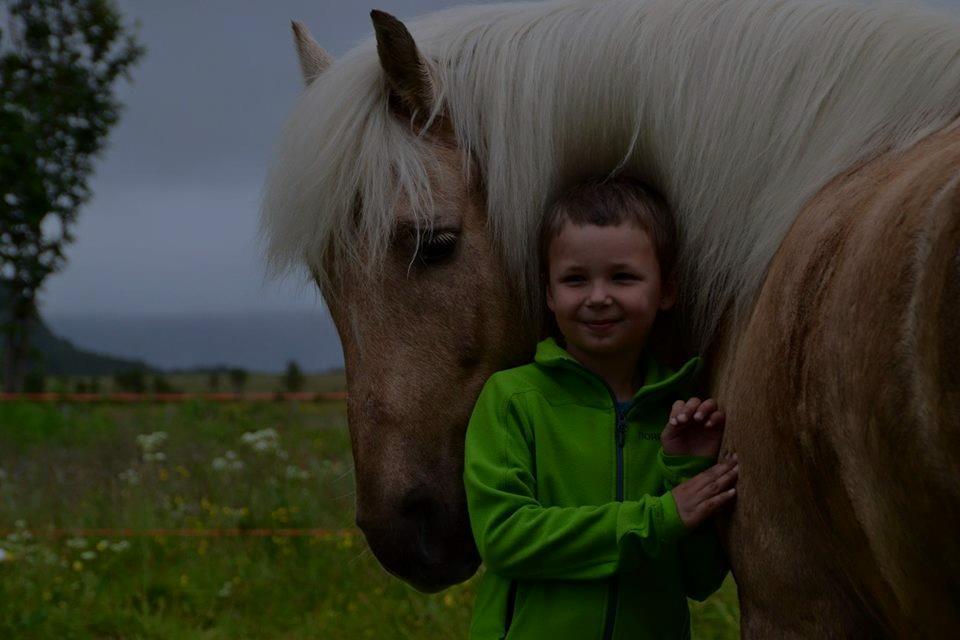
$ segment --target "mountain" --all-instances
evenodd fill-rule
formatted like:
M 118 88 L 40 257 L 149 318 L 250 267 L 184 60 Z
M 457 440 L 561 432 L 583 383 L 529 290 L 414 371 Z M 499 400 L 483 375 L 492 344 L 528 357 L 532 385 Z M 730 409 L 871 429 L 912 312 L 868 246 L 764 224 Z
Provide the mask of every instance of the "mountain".
M 295 360 L 304 371 L 318 372 L 343 368 L 343 357 L 337 333 L 327 313 L 318 309 L 299 311 L 261 311 L 226 313 L 193 313 L 183 312 L 163 314 L 75 313 L 48 313 L 46 319 L 53 331 L 85 349 L 108 352 L 128 358 L 141 359 L 165 370 L 206 368 L 221 365 L 263 372 L 282 372 L 289 360 Z
M 48 375 L 111 375 L 115 373 L 135 369 L 153 370 L 150 366 L 140 359 L 130 359 L 112 356 L 78 348 L 71 342 L 54 334 L 41 318 L 32 329 L 30 337 L 31 347 L 39 353 L 38 362 L 32 362 L 33 368 L 38 368 Z M 5 315 L 7 294 L 0 286 L 0 315 Z M 0 362 L 2 362 L 3 343 L 0 339 Z
M 48 375 L 108 375 L 133 369 L 151 370 L 155 369 L 141 360 L 116 357 L 76 348 L 69 340 L 55 336 L 42 321 L 35 329 L 31 339 L 32 344 L 41 354 L 43 371 Z

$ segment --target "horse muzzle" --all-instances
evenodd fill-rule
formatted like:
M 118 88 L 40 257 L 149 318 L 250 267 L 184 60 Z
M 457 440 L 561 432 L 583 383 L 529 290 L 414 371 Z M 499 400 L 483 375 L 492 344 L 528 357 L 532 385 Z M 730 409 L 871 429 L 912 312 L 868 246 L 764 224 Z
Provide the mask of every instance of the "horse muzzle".
M 433 593 L 466 580 L 475 573 L 481 562 L 472 536 L 464 498 L 452 504 L 443 501 L 425 485 L 419 485 L 401 494 L 395 501 L 383 502 L 379 508 L 366 509 L 358 493 L 356 525 L 362 530 L 371 549 L 379 562 L 393 575 L 403 580 L 421 592 Z

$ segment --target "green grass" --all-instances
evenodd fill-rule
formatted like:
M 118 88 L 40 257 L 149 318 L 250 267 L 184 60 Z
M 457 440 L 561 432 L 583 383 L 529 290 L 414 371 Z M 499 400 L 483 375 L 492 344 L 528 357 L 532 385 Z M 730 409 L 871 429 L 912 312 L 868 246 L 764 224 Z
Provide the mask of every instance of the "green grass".
M 177 392 L 192 393 L 223 392 L 227 393 L 235 391 L 226 372 L 219 375 L 219 386 L 215 389 L 210 387 L 209 375 L 204 373 L 161 373 L 161 377 Z M 89 384 L 95 380 L 100 393 L 111 393 L 119 391 L 112 376 L 51 376 L 46 378 L 45 390 L 54 393 L 63 393 L 76 392 L 79 383 L 89 388 Z M 330 373 L 304 373 L 303 392 L 321 393 L 346 390 L 346 382 L 345 375 L 342 371 Z M 283 376 L 279 374 L 250 372 L 243 388 L 244 393 L 272 393 L 283 390 Z M 152 391 L 155 374 L 145 374 L 145 380 L 148 392 Z
M 16 530 L 0 541 L 7 558 L 0 562 L 0 638 L 155 638 L 159 639 L 320 638 L 465 638 L 478 577 L 438 594 L 422 595 L 387 574 L 377 563 L 361 537 L 311 538 L 47 538 L 23 533 L 58 528 L 306 528 L 353 529 L 353 476 L 343 403 L 211 404 L 197 401 L 176 405 L 70 405 L 0 404 L 0 527 Z M 691 603 L 695 639 L 738 638 L 736 588 L 729 578 L 722 589 L 704 603 Z M 151 443 L 137 437 L 159 432 L 167 435 Z

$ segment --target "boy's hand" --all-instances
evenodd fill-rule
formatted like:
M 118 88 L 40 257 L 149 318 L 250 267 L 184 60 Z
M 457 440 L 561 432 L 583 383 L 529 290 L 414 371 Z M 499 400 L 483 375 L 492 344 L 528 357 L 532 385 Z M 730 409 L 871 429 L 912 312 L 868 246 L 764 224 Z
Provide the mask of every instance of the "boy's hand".
M 726 504 L 733 500 L 736 494 L 735 484 L 738 477 L 739 466 L 735 455 L 719 463 L 675 487 L 672 492 L 680 518 L 687 529 L 692 530 Z
M 661 435 L 661 443 L 665 453 L 669 455 L 689 455 L 716 458 L 718 454 L 725 424 L 725 415 L 718 407 L 717 402 L 711 398 L 701 403 L 698 398 L 692 398 L 686 402 L 678 400 L 672 407 L 669 421 Z

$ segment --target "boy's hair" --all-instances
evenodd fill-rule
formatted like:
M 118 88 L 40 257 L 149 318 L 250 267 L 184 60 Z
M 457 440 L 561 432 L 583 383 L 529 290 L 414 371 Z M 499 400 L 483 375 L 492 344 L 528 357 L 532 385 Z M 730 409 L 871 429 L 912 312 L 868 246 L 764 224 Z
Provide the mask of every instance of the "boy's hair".
M 632 223 L 643 229 L 652 240 L 660 268 L 662 280 L 666 280 L 672 273 L 675 264 L 677 248 L 676 228 L 673 217 L 663 197 L 650 186 L 634 178 L 620 176 L 608 179 L 592 179 L 577 184 L 562 194 L 548 210 L 542 222 L 539 240 L 539 252 L 542 278 L 546 281 L 548 274 L 550 244 L 561 232 L 565 224 L 570 223 L 579 226 L 613 226 L 625 223 Z

